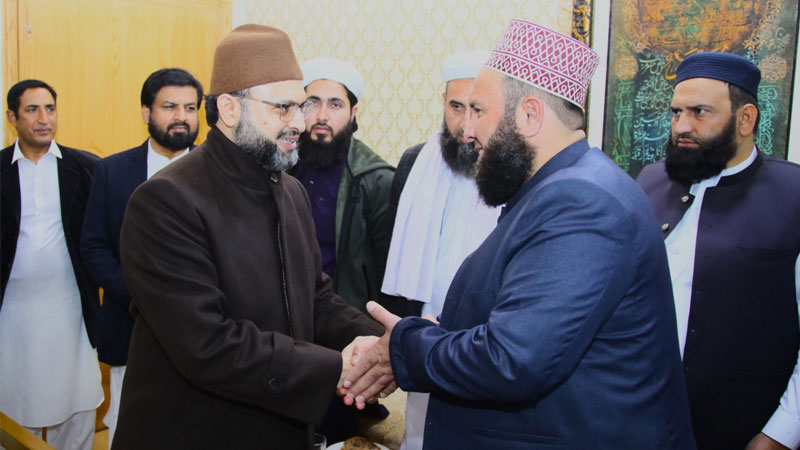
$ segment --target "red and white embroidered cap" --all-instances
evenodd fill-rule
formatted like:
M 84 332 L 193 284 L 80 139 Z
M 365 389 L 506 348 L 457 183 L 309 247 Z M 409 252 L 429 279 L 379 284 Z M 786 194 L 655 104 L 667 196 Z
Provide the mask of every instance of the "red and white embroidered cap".
M 589 47 L 577 40 L 539 25 L 523 20 L 511 19 L 503 35 L 494 48 L 484 66 L 525 82 L 568 101 L 583 109 L 585 104 L 590 80 L 599 63 L 599 56 Z

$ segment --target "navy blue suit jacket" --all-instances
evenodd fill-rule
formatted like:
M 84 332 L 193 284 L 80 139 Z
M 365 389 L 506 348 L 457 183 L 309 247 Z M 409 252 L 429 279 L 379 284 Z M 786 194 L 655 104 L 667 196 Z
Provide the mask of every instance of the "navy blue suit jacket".
M 119 241 L 122 223 L 129 198 L 135 189 L 147 179 L 147 153 L 148 145 L 146 140 L 142 145 L 104 158 L 98 164 L 91 187 L 80 246 L 81 254 L 91 276 L 104 290 L 102 307 L 100 311 L 98 352 L 99 360 L 113 366 L 126 365 L 133 321 L 129 311 L 131 299 L 126 281 L 120 264 Z
M 58 145 L 63 157 L 57 161 L 62 222 L 66 242 L 81 298 L 83 316 L 91 346 L 97 346 L 96 342 L 99 302 L 97 285 L 93 282 L 81 260 L 79 246 L 86 204 L 93 171 L 99 160 L 97 156 L 88 152 Z M 20 228 L 21 204 L 18 163 L 11 164 L 14 148 L 13 144 L 0 152 L 0 247 L 2 274 L 2 284 L 0 288 L 0 308 L 10 275 L 16 251 Z
M 402 319 L 393 330 L 390 345 L 392 365 L 399 386 L 405 390 L 431 392 L 424 437 L 424 448 L 583 449 L 695 449 L 690 422 L 686 389 L 681 368 L 671 287 L 665 250 L 653 207 L 636 183 L 598 149 L 591 149 L 583 139 L 564 149 L 544 165 L 507 204 L 496 228 L 479 248 L 465 260 L 451 284 L 438 327 L 420 318 Z

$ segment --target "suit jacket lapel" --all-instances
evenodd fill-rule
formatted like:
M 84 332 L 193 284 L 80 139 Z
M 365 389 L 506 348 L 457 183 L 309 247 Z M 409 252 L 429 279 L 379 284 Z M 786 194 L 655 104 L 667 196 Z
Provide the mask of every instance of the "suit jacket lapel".
M 147 163 L 148 141 L 146 140 L 131 156 L 130 162 L 128 166 L 130 178 L 130 186 L 134 189 L 137 187 L 147 179 Z
M 2 170 L 0 174 L 0 181 L 2 201 L 8 205 L 8 209 L 5 213 L 12 213 L 14 221 L 18 226 L 20 221 L 21 205 L 18 165 L 10 162 L 13 155 L 13 145 L 10 151 L 4 152 L 0 166 Z
M 75 197 L 79 182 L 79 173 L 74 167 L 74 163 L 65 147 L 61 147 L 62 158 L 57 161 L 62 222 L 65 230 L 69 229 L 69 221 L 71 217 L 71 212 L 74 205 Z

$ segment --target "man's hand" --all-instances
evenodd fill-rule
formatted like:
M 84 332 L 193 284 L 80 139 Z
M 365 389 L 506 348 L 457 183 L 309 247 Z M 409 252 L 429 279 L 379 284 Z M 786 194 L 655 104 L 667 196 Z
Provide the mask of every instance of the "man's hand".
M 345 394 L 344 403 L 348 405 L 355 404 L 358 409 L 364 409 L 367 398 L 371 400 L 377 396 L 385 397 L 395 390 L 396 386 L 392 372 L 389 354 L 389 346 L 391 331 L 400 318 L 390 313 L 375 302 L 369 302 L 366 309 L 378 321 L 385 326 L 386 332 L 380 339 L 365 352 L 362 352 L 354 366 L 345 376 L 342 386 L 339 390 L 339 394 Z
M 379 336 L 358 336 L 342 350 L 342 371 L 337 386 L 337 393 L 342 396 L 346 394 L 346 390 L 340 390 L 345 377 L 358 361 L 361 355 L 371 347 L 379 340 Z
M 771 438 L 763 433 L 759 433 L 749 442 L 745 449 L 746 450 L 789 450 L 789 449 Z

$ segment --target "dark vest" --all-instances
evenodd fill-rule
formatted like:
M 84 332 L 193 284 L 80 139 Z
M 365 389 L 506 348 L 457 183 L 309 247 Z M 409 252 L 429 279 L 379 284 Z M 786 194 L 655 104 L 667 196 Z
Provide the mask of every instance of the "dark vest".
M 721 179 L 718 186 L 706 190 L 699 220 L 690 314 L 683 362 L 689 395 L 693 426 L 699 450 L 744 448 L 749 440 L 761 430 L 776 409 L 797 361 L 800 338 L 795 280 L 795 264 L 800 253 L 800 167 L 794 164 L 759 155 L 752 165 L 742 172 Z M 665 238 L 680 220 L 693 200 L 687 187 L 668 180 L 663 163 L 656 163 L 644 169 L 637 180 L 650 198 L 663 224 Z

